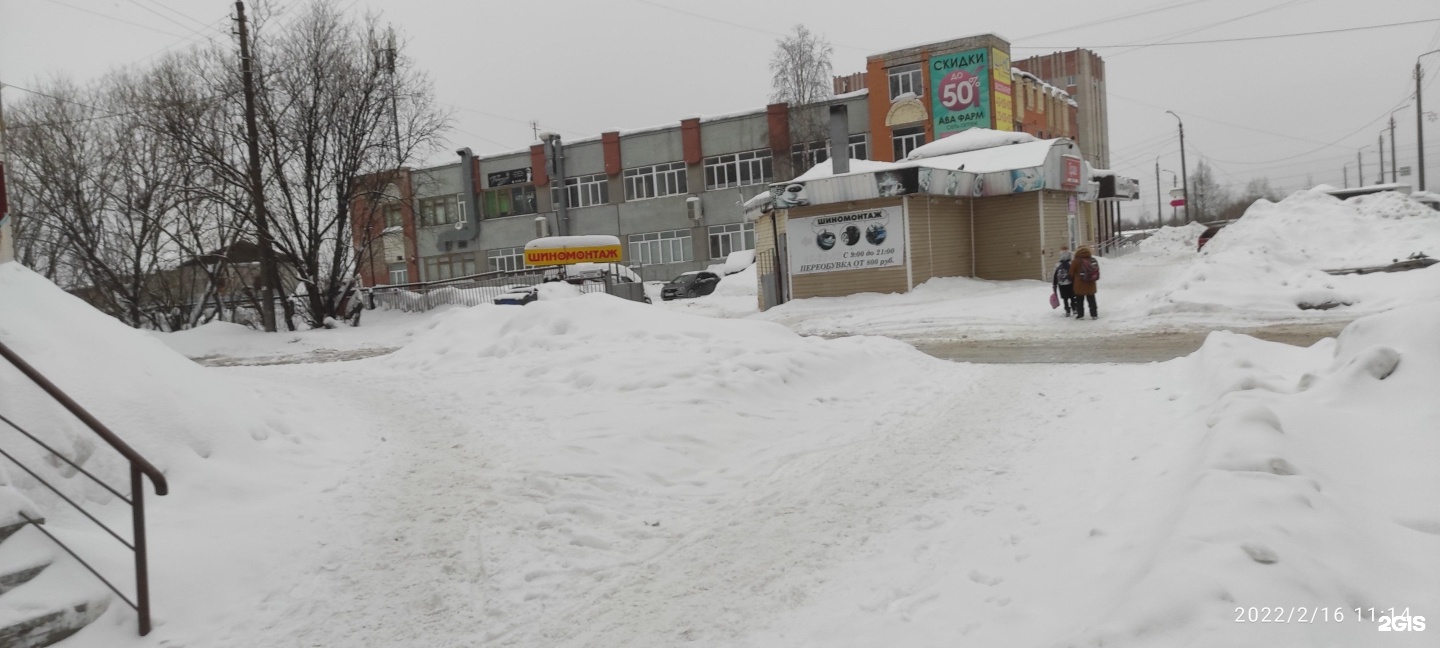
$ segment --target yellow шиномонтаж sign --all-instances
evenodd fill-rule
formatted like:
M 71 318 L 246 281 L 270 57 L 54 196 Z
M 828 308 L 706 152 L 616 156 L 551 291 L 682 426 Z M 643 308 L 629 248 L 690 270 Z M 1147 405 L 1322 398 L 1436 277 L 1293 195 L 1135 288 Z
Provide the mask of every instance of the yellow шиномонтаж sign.
M 560 265 L 580 263 L 621 263 L 621 245 L 608 245 L 606 246 L 570 247 L 530 249 L 525 250 L 525 262 L 527 266 L 541 266 Z

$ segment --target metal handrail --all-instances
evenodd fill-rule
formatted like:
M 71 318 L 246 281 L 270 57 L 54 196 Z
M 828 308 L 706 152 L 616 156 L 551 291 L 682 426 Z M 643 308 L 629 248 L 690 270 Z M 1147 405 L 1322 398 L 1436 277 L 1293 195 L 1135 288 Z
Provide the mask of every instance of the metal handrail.
M 168 495 L 168 483 L 164 475 L 152 464 L 56 385 L 2 342 L 0 342 L 0 355 L 88 427 L 130 463 L 131 498 L 120 497 L 132 507 L 132 539 L 129 543 L 42 479 L 41 481 L 133 551 L 135 557 L 136 577 L 136 599 L 133 603 L 123 595 L 119 597 L 136 610 L 139 620 L 139 635 L 147 635 L 152 629 L 150 610 L 148 574 L 148 556 L 144 512 L 144 478 L 149 477 L 157 496 Z M 119 595 L 116 588 L 82 560 L 82 564 Z M 78 560 L 78 556 L 46 530 L 40 529 L 48 536 Z M 41 442 L 42 447 L 79 469 L 75 464 Z M 6 419 L 7 423 L 38 443 L 34 437 Z M 82 473 L 99 483 L 97 478 L 82 469 Z M 6 453 L 7 457 L 19 464 L 18 460 Z M 29 469 L 21 464 L 22 468 L 34 475 Z M 117 491 L 105 485 L 113 494 Z

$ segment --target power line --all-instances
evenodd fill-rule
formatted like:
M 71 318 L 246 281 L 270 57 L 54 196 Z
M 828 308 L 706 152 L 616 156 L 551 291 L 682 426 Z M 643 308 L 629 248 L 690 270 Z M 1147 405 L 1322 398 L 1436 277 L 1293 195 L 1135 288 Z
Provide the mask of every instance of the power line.
M 199 20 L 189 15 L 172 8 L 158 0 L 146 0 L 150 3 L 183 18 L 184 18 L 206 29 L 210 29 L 212 25 L 208 25 Z
M 1077 25 L 1068 26 L 1064 28 L 1021 37 L 1016 41 L 1025 41 L 1030 39 L 1083 29 L 1088 27 L 1122 21 L 1142 16 L 1209 1 L 1210 0 L 1189 0 L 1142 11 L 1117 14 L 1108 17 Z
M 86 13 L 105 18 L 126 24 L 171 36 L 183 38 L 189 38 L 175 33 L 159 29 L 106 14 L 68 4 L 59 0 L 47 0 L 48 2 Z
M 1402 22 L 1318 31 L 1289 33 L 1260 36 L 1171 42 L 1139 43 L 1108 45 L 1054 46 L 1012 46 L 1012 49 L 1040 49 L 1063 50 L 1084 48 L 1085 49 L 1100 49 L 1133 47 L 1137 49 L 1147 47 L 1195 45 L 1278 39 L 1389 28 L 1429 23 L 1440 22 L 1440 18 L 1429 18 Z
M 214 35 L 208 36 L 198 31 L 193 28 L 165 15 L 151 8 L 141 4 L 136 0 L 126 0 L 133 5 L 153 14 L 198 36 L 203 39 L 213 39 Z

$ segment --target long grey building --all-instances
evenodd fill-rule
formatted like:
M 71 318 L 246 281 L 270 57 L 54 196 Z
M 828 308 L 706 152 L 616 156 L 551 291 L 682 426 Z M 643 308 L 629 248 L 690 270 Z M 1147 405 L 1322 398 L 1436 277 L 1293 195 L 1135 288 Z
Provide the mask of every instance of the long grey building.
M 743 202 L 829 158 L 826 117 L 832 104 L 847 106 L 851 159 L 870 159 L 868 94 L 862 90 L 794 110 L 782 103 L 738 114 L 690 118 L 655 128 L 603 133 L 596 137 L 567 142 L 548 138 L 526 150 L 472 158 L 467 149 L 457 152 L 456 163 L 420 169 L 403 169 L 371 198 L 357 201 L 356 243 L 363 244 L 361 276 L 368 286 L 436 281 L 491 271 L 522 269 L 524 244 L 541 234 L 615 234 L 626 246 L 624 262 L 647 280 L 662 280 L 721 261 L 731 252 L 755 248 L 754 226 L 744 218 Z

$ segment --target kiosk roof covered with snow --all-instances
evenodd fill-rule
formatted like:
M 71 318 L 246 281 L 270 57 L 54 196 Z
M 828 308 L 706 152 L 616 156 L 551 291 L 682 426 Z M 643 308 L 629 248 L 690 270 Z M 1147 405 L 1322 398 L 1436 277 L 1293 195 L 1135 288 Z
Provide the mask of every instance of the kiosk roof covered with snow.
M 835 174 L 829 160 L 793 180 L 771 185 L 768 213 L 749 204 L 750 214 L 763 222 L 757 228 L 757 257 L 785 250 L 783 272 L 775 272 L 773 291 L 793 298 L 846 295 L 861 292 L 904 292 L 932 277 L 967 276 L 994 279 L 1046 279 L 1057 262 L 1061 248 L 1093 243 L 1094 234 L 1080 215 L 1083 202 L 1131 199 L 1131 193 L 1115 190 L 1129 181 L 1109 175 L 1104 191 L 1073 140 L 1063 138 L 1042 140 L 1028 134 L 976 128 L 916 148 L 905 160 L 894 162 L 851 161 L 849 173 Z M 781 235 L 785 245 L 775 245 Z

